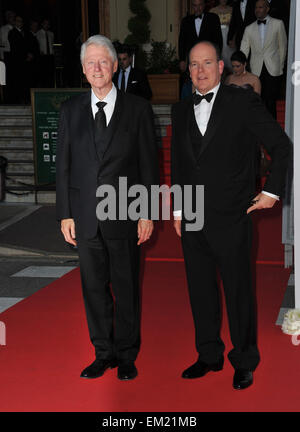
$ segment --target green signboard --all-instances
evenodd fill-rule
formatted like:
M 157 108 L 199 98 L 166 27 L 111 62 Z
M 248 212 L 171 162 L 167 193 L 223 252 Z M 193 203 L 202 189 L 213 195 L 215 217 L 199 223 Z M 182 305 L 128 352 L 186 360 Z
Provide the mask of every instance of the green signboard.
M 31 89 L 32 110 L 33 118 L 34 155 L 35 165 L 35 186 L 50 185 L 55 185 L 56 167 L 56 148 L 58 127 L 59 113 L 60 107 L 63 102 L 71 97 L 82 93 L 89 90 L 85 88 L 83 89 Z

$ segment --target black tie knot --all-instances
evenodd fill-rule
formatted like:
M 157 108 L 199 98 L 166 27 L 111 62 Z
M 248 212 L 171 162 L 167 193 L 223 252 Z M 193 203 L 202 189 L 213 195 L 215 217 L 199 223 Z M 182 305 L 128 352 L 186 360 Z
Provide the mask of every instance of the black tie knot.
M 266 19 L 264 20 L 257 20 L 257 24 L 259 25 L 263 24 L 266 25 L 266 21 L 267 23 Z
M 199 19 L 197 18 L 202 19 L 203 17 L 203 15 L 201 14 L 199 15 L 195 15 L 195 19 Z
M 208 103 L 210 103 L 215 93 L 211 92 L 205 95 L 201 95 L 197 93 L 194 93 L 193 95 L 194 105 L 199 105 L 204 98 Z
M 96 104 L 99 110 L 103 110 L 103 108 L 108 104 L 105 102 L 100 102 L 102 101 L 96 103 Z

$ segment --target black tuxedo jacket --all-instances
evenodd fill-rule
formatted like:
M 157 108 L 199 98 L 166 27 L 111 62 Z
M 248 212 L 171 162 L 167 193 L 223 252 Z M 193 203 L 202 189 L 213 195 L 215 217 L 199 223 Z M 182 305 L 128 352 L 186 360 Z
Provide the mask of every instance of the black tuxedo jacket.
M 240 9 L 240 1 L 234 2 L 231 20 L 229 27 L 227 42 L 228 42 L 234 39 L 237 49 L 239 49 L 243 36 L 245 28 L 249 25 L 256 20 L 255 12 L 255 8 L 256 0 L 248 0 L 245 15 L 245 19 L 243 20 Z
M 140 96 L 148 100 L 150 100 L 152 96 L 152 92 L 147 76 L 145 72 L 139 69 L 135 68 L 131 68 L 129 75 L 127 84 L 126 93 L 130 93 L 135 95 Z M 113 80 L 114 84 L 118 89 L 118 81 L 121 70 L 119 69 L 114 75 Z
M 25 29 L 22 36 L 20 31 L 14 28 L 8 33 L 8 38 L 10 45 L 12 62 L 16 64 L 20 63 L 25 62 L 27 57 L 28 53 L 35 54 L 35 48 L 29 33 Z
M 57 219 L 73 218 L 80 227 L 80 231 L 85 238 L 91 238 L 95 236 L 98 228 L 98 222 L 96 215 L 96 208 L 98 201 L 96 194 L 97 187 L 101 185 L 113 185 L 117 193 L 117 204 L 119 199 L 119 177 L 127 177 L 128 187 L 135 184 L 143 184 L 149 192 L 152 184 L 159 184 L 157 148 L 152 109 L 151 105 L 143 99 L 129 94 L 118 92 L 114 113 L 103 137 L 104 150 L 101 154 L 95 144 L 94 135 L 94 122 L 91 106 L 91 92 L 70 99 L 62 104 L 60 114 L 56 165 L 57 175 L 56 189 Z M 137 238 L 137 223 L 129 220 L 123 221 L 119 220 L 113 221 L 107 220 L 99 223 L 103 238 Z
M 185 99 L 173 106 L 172 113 L 172 129 L 171 172 L 172 184 L 187 185 L 204 185 L 204 229 L 229 226 L 246 217 L 246 211 L 256 193 L 255 188 L 257 145 L 257 138 L 264 145 L 272 159 L 270 172 L 264 187 L 265 191 L 282 196 L 284 188 L 286 172 L 291 147 L 289 139 L 277 122 L 271 116 L 262 103 L 260 97 L 250 90 L 239 89 L 221 85 L 215 100 L 206 132 L 199 144 L 200 148 L 196 152 L 191 139 L 191 122 L 195 120 L 193 102 L 192 98 Z
M 219 46 L 222 52 L 223 42 L 219 16 L 213 13 L 204 13 L 204 15 L 200 30 L 199 36 L 197 36 L 195 25 L 195 15 L 189 15 L 183 18 L 181 24 L 179 38 L 179 61 L 186 61 L 190 50 L 196 43 L 205 40 L 212 42 Z

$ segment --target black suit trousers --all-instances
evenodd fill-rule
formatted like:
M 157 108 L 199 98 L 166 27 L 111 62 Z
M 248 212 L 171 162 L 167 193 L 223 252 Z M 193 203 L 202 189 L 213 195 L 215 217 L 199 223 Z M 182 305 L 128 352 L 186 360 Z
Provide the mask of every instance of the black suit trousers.
M 182 242 L 190 299 L 195 327 L 196 348 L 199 355 L 199 359 L 207 363 L 214 363 L 223 358 L 224 344 L 220 337 L 221 317 L 219 290 L 217 280 L 217 270 L 218 268 L 223 284 L 232 343 L 234 347 L 227 356 L 235 369 L 242 368 L 254 370 L 259 362 L 259 354 L 256 341 L 256 319 L 254 295 L 252 291 L 251 272 L 251 258 L 252 224 L 250 216 L 246 216 L 243 221 L 226 228 L 205 229 L 197 232 L 182 232 Z
M 134 361 L 138 354 L 140 343 L 140 311 L 139 288 L 139 248 L 137 244 L 137 239 L 104 239 L 99 228 L 96 237 L 87 240 L 80 235 L 80 229 L 76 223 L 76 235 L 78 247 L 82 288 L 90 337 L 91 341 L 95 348 L 96 358 L 105 359 L 116 357 L 120 362 Z
M 270 75 L 264 63 L 261 73 L 260 78 L 262 89 L 261 96 L 268 110 L 276 120 L 277 114 L 276 102 L 279 96 L 281 83 L 282 83 L 282 75 L 278 76 L 274 76 Z

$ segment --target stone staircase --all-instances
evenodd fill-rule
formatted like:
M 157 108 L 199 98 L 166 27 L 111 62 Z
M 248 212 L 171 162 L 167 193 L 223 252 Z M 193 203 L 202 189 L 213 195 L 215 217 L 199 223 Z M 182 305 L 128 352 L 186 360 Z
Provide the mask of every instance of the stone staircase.
M 5 202 L 35 203 L 39 204 L 55 202 L 55 191 L 39 191 L 35 194 L 34 185 L 34 164 L 33 143 L 32 120 L 31 106 L 12 106 L 0 105 L 0 156 L 4 156 L 8 160 Z M 162 173 L 164 163 L 168 163 L 168 161 L 164 162 L 165 146 L 164 142 L 168 141 L 168 137 L 171 121 L 171 105 L 153 105 L 153 109 L 155 117 L 155 125 L 158 145 L 161 150 L 160 159 L 161 171 Z
M 33 189 L 34 183 L 34 168 L 33 145 L 32 122 L 31 106 L 10 106 L 2 105 L 0 108 L 0 155 L 8 159 L 6 186 L 6 197 L 5 201 L 10 202 L 35 202 L 35 194 Z

